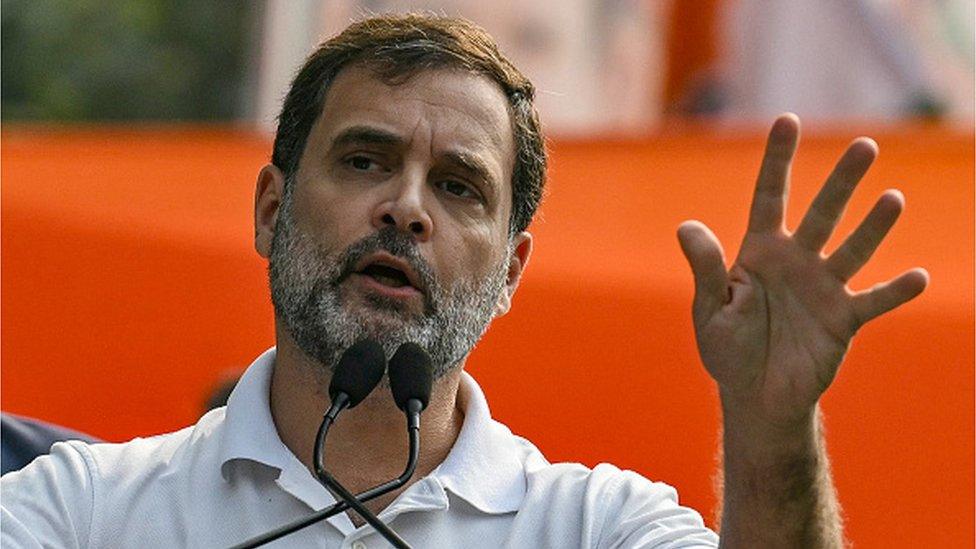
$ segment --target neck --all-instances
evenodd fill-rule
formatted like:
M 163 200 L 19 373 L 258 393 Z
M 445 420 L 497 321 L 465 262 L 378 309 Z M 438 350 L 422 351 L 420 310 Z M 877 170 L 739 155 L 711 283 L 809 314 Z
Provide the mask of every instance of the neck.
M 386 380 L 354 409 L 343 411 L 329 432 L 324 455 L 327 470 L 352 493 L 358 493 L 402 474 L 409 453 L 405 414 L 395 406 Z M 331 404 L 327 390 L 331 377 L 328 369 L 314 362 L 301 352 L 287 336 L 279 331 L 277 355 L 271 383 L 271 412 L 280 437 L 293 454 L 311 471 L 315 437 L 324 413 Z M 420 437 L 422 441 L 415 480 L 426 476 L 446 458 L 456 439 L 463 422 L 463 412 L 458 405 L 457 398 L 461 368 L 456 368 L 435 382 L 429 404 L 422 417 Z M 381 509 L 398 494 L 394 493 L 370 506 Z

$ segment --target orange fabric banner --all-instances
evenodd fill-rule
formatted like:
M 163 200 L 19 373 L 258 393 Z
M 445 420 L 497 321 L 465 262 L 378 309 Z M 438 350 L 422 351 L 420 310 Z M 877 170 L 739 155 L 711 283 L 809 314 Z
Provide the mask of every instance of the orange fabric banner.
M 270 155 L 270 140 L 241 130 L 194 128 L 99 128 L 51 129 L 9 126 L 2 134 L 2 409 L 38 417 L 116 441 L 177 429 L 195 421 L 212 386 L 227 370 L 242 368 L 274 341 L 265 263 L 253 252 L 252 195 L 257 172 Z M 697 359 L 690 317 L 692 282 L 673 233 L 683 219 L 698 218 L 713 228 L 732 258 L 742 234 L 765 132 L 685 127 L 643 140 L 554 141 L 549 195 L 535 224 L 536 248 L 512 313 L 496 322 L 468 364 L 485 389 L 496 417 L 535 443 L 553 460 L 609 461 L 678 487 L 684 502 L 710 515 L 718 431 L 717 394 Z M 855 288 L 865 288 L 917 265 L 928 268 L 933 282 L 923 297 L 863 328 L 824 403 L 830 453 L 851 541 L 865 547 L 955 546 L 973 538 L 974 236 L 973 134 L 928 127 L 892 127 L 870 132 L 881 145 L 881 157 L 860 187 L 831 246 L 835 246 L 886 188 L 899 187 L 907 196 L 907 210 L 869 266 L 852 281 Z M 793 228 L 856 128 L 808 130 L 794 166 L 789 220 Z M 599 414 L 588 415 L 582 403 L 598 404 Z

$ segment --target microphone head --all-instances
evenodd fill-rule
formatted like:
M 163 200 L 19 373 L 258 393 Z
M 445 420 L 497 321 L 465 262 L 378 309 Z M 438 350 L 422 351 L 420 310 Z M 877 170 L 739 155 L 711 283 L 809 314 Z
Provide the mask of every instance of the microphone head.
M 401 345 L 390 360 L 388 372 L 392 394 L 397 407 L 405 411 L 408 401 L 412 399 L 420 401 L 422 410 L 427 406 L 430 396 L 432 385 L 432 367 L 429 355 L 423 348 L 413 342 L 408 342 Z
M 365 339 L 357 342 L 346 350 L 341 357 L 333 373 L 329 389 L 329 395 L 334 403 L 340 391 L 348 396 L 348 408 L 353 408 L 367 396 L 379 382 L 383 375 L 386 368 L 385 354 L 381 345 L 373 340 Z

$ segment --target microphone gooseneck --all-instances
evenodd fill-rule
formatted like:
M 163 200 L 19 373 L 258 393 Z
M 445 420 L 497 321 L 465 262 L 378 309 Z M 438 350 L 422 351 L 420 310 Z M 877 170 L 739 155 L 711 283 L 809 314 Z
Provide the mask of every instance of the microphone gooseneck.
M 324 462 L 324 446 L 326 437 L 331 426 L 340 412 L 345 409 L 354 407 L 366 397 L 379 382 L 386 368 L 385 354 L 380 344 L 372 340 L 362 340 L 350 347 L 342 356 L 334 371 L 329 390 L 332 405 L 324 416 L 316 437 L 313 455 L 314 471 L 319 481 L 344 501 L 391 544 L 399 549 L 409 549 L 408 545 L 394 532 L 371 512 L 326 470 Z
M 335 483 L 349 497 L 317 512 L 242 543 L 231 549 L 251 549 L 270 542 L 351 508 L 358 511 L 352 503 L 367 502 L 404 486 L 414 474 L 419 457 L 419 439 L 420 414 L 428 405 L 432 384 L 432 369 L 429 356 L 421 347 L 412 343 L 404 343 L 389 361 L 389 379 L 395 403 L 407 416 L 409 451 L 407 464 L 399 477 L 369 489 L 353 497 L 342 486 Z M 336 415 L 343 409 L 354 406 L 369 394 L 368 389 L 352 405 L 344 404 L 331 416 L 327 413 L 320 428 L 316 443 L 314 461 L 317 476 L 321 470 L 330 480 L 335 481 L 324 468 L 322 452 L 325 436 Z M 398 545 L 389 537 L 385 538 L 397 547 L 409 547 L 384 524 L 380 522 L 381 528 L 388 531 L 403 545 Z M 333 399 L 334 408 L 343 391 L 338 390 Z M 332 488 L 323 477 L 319 475 L 320 481 Z M 350 356 L 365 356 L 360 350 Z M 340 369 L 337 365 L 336 373 L 333 377 L 334 384 Z M 369 516 L 380 521 L 367 510 L 363 508 Z M 359 513 L 368 522 L 367 516 Z M 376 529 L 382 535 L 384 531 Z

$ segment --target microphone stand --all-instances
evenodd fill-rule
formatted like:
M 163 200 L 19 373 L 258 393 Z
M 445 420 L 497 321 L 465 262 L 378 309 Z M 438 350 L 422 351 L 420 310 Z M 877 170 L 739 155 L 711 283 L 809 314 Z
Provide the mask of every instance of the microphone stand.
M 407 415 L 408 423 L 409 451 L 408 460 L 403 472 L 399 477 L 358 494 L 353 498 L 363 502 L 369 501 L 404 486 L 414 474 L 419 457 L 420 438 L 419 433 L 421 404 L 412 398 L 408 403 Z M 347 501 L 338 501 L 333 505 L 271 531 L 248 540 L 232 547 L 231 549 L 253 549 L 347 510 L 352 507 Z M 346 407 L 337 400 L 336 405 L 324 417 L 317 436 L 314 459 L 317 474 L 321 464 L 321 450 L 325 436 L 339 411 Z M 384 523 L 383 527 L 389 530 Z
M 332 422 L 327 414 L 317 434 L 313 460 L 316 475 L 320 481 L 337 494 L 379 533 L 397 549 L 410 549 L 409 545 L 398 535 L 370 511 L 353 495 L 344 487 L 325 469 L 324 460 L 324 441 Z

